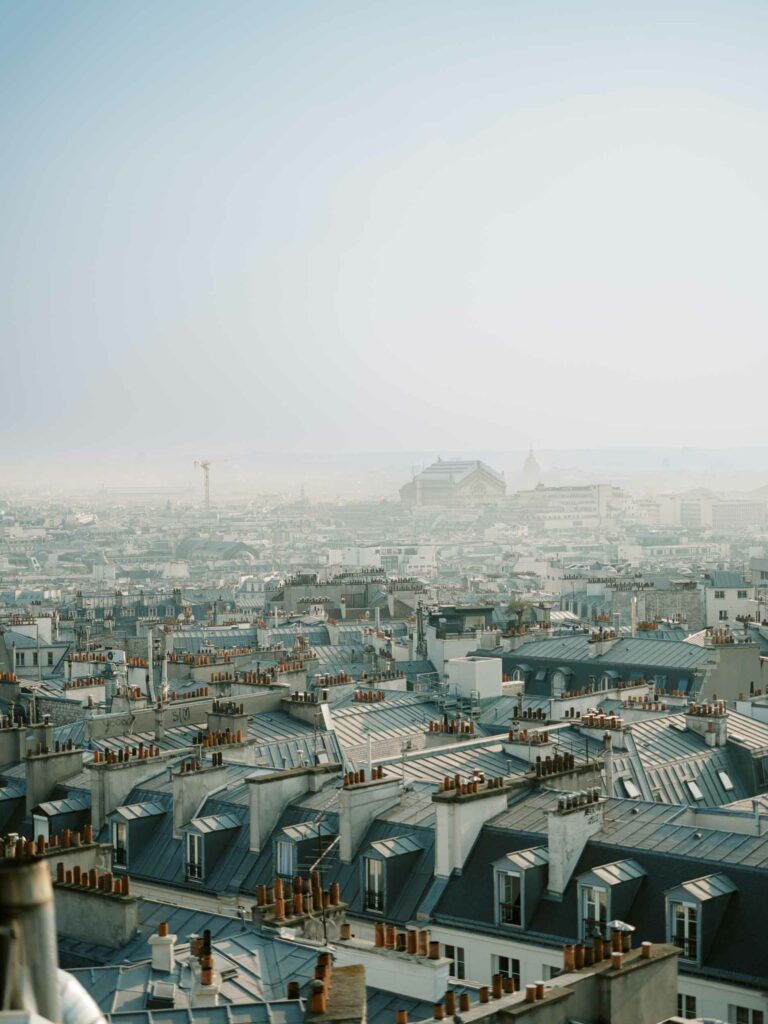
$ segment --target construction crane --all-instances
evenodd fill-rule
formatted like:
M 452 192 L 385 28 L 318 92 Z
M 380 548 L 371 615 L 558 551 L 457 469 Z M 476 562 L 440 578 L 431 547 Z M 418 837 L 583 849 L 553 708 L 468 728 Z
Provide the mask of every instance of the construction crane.
M 233 461 L 232 457 L 212 460 L 208 459 L 194 460 L 194 467 L 202 469 L 204 476 L 204 507 L 206 511 L 210 511 L 210 469 L 211 465 L 224 463 Z

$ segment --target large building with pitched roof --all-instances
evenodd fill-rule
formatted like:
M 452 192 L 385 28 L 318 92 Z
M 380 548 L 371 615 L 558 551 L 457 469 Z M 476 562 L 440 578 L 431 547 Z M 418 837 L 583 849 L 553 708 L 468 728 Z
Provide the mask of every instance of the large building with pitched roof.
M 480 460 L 439 460 L 425 468 L 400 489 L 401 500 L 405 503 L 417 506 L 466 505 L 494 503 L 504 498 L 507 486 L 502 475 Z

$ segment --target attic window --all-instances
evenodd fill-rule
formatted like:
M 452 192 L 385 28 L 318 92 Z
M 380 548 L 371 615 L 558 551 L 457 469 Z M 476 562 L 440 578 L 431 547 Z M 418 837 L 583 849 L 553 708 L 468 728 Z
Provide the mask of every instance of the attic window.
M 686 784 L 693 799 L 697 801 L 704 801 L 704 795 L 697 783 L 693 780 L 688 780 Z

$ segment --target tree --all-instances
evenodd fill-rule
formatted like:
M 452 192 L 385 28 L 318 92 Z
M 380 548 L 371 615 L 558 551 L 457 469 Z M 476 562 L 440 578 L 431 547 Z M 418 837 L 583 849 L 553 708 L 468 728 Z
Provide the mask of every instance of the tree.
M 525 614 L 531 607 L 530 602 L 520 599 L 512 599 L 509 603 L 506 610 L 507 616 L 516 616 L 518 628 L 522 627 L 523 618 Z

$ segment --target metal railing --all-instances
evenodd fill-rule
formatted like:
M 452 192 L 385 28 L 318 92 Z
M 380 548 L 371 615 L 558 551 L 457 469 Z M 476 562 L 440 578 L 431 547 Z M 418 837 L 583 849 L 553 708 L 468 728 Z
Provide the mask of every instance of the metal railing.
M 677 934 L 672 936 L 672 943 L 682 950 L 683 958 L 694 961 L 698 960 L 698 941 L 696 936 L 691 937 Z
M 371 890 L 366 890 L 364 898 L 365 908 L 369 910 L 383 911 L 384 907 L 384 898 L 383 893 Z
M 521 906 L 519 901 L 514 903 L 504 902 L 500 902 L 500 919 L 502 924 L 519 925 L 522 923 L 521 916 Z

